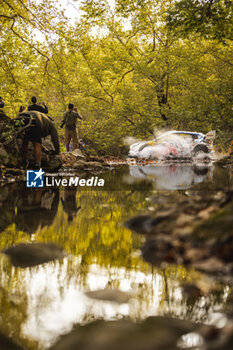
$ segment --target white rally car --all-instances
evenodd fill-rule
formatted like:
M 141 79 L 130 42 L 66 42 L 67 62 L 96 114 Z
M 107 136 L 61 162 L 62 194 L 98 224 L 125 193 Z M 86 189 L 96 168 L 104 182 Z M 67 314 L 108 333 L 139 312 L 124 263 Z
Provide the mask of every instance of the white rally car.
M 147 159 L 155 160 L 162 159 L 190 158 L 208 155 L 208 156 L 213 157 L 213 141 L 215 138 L 215 131 L 211 131 L 206 134 L 201 133 L 197 132 L 181 131 L 172 130 L 165 133 L 157 137 L 153 140 L 149 141 L 142 141 L 132 144 L 129 151 L 129 157 Z

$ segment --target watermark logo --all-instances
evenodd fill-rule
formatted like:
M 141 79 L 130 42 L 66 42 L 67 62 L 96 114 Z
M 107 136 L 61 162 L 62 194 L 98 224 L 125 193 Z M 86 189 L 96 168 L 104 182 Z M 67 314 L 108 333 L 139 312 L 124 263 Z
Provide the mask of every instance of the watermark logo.
M 51 187 L 61 187 L 59 186 L 68 187 L 73 187 L 71 186 L 80 187 L 103 187 L 106 180 L 98 178 L 97 176 L 93 176 L 89 178 L 83 178 L 72 176 L 67 177 L 69 178 L 63 178 L 57 174 L 57 176 L 49 176 L 52 175 L 47 173 L 44 177 L 45 172 L 42 169 L 38 170 L 27 170 L 26 183 L 26 187 L 32 188 Z
M 30 187 L 37 188 L 44 187 L 44 173 L 42 169 L 41 169 L 37 171 L 35 170 L 27 170 L 26 187 Z

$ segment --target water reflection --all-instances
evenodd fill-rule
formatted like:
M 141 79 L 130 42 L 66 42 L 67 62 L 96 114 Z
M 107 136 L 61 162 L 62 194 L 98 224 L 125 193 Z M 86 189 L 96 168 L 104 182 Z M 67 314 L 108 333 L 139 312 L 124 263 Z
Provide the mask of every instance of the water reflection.
M 17 307 L 14 320 L 9 314 L 2 303 L 1 309 L 5 311 L 2 315 L 6 317 L 9 325 L 8 333 L 11 329 L 19 328 L 17 336 L 25 337 L 34 341 L 34 346 L 30 349 L 46 348 L 53 343 L 58 335 L 68 332 L 76 323 L 84 324 L 101 317 L 106 320 L 114 320 L 124 317 L 129 317 L 134 320 L 141 320 L 151 315 L 170 315 L 202 322 L 208 320 L 215 309 L 220 307 L 223 301 L 213 294 L 211 298 L 199 300 L 190 305 L 187 300 L 183 298 L 179 283 L 184 280 L 201 278 L 201 276 L 187 271 L 181 267 L 168 268 L 164 271 L 148 269 L 140 272 L 140 267 L 133 269 L 101 266 L 97 264 L 89 264 L 85 272 L 81 267 L 81 257 L 64 258 L 63 263 L 56 262 L 24 270 L 20 269 L 12 271 L 10 286 L 6 276 L 2 276 L 2 289 L 8 293 L 7 297 L 10 301 L 12 310 Z M 114 286 L 125 291 L 133 291 L 135 297 L 128 303 L 122 305 L 90 299 L 84 292 L 107 287 Z
M 0 255 L 0 314 L 0 331 L 12 336 L 29 350 L 46 349 L 61 334 L 68 332 L 75 323 L 85 324 L 96 318 L 113 319 L 128 317 L 138 321 L 152 315 L 171 315 L 186 319 L 209 323 L 213 322 L 215 311 L 221 308 L 226 299 L 228 292 L 227 287 L 214 283 L 215 288 L 207 296 L 192 300 L 185 298 L 181 283 L 204 279 L 204 277 L 194 271 L 189 271 L 181 266 L 168 266 L 163 269 L 157 269 L 143 261 L 139 252 L 144 243 L 144 238 L 129 231 L 123 224 L 128 218 L 148 210 L 151 203 L 145 199 L 155 195 L 159 196 L 159 192 L 150 190 L 146 186 L 144 191 L 134 190 L 133 185 L 130 190 L 106 191 L 66 189 L 26 189 L 25 184 L 15 183 L 0 187 L 0 244 L 1 250 L 9 246 L 25 241 L 53 242 L 63 247 L 69 256 L 62 261 L 52 262 L 31 268 L 22 269 L 13 267 L 7 257 Z M 134 297 L 129 303 L 119 304 L 91 299 L 84 293 L 104 288 L 117 289 L 134 293 Z M 106 179 L 119 187 L 123 177 L 128 173 L 128 168 L 106 174 Z M 188 176 L 193 177 L 193 169 L 188 173 L 183 169 L 174 170 L 167 168 L 170 176 L 165 179 L 170 179 L 174 188 L 182 185 L 175 180 L 171 180 L 173 171 L 178 178 L 184 173 L 183 185 Z M 164 186 L 164 169 L 157 168 L 156 175 L 160 186 Z M 146 176 L 150 176 L 150 169 L 142 168 Z
M 148 179 L 153 182 L 156 189 L 163 190 L 172 190 L 187 189 L 191 187 L 195 184 L 201 183 L 205 181 L 211 181 L 213 174 L 213 165 L 199 165 L 197 164 L 193 165 L 187 164 L 183 165 L 177 164 L 165 164 L 161 166 L 152 165 L 142 166 L 135 165 L 130 167 L 130 176 L 141 179 Z
M 77 206 L 77 187 L 66 187 L 64 190 L 64 198 L 61 198 L 63 209 L 66 213 L 68 217 L 68 221 L 72 222 L 74 217 L 75 217 L 81 208 L 80 206 Z
M 183 349 L 191 348 L 200 349 L 203 345 L 204 347 L 204 340 L 202 336 L 201 336 L 197 333 L 189 333 L 185 335 L 181 337 L 181 338 L 177 345 L 178 345 L 179 348 L 185 348 Z
M 17 229 L 25 232 L 31 234 L 35 233 L 40 228 L 52 225 L 57 213 L 59 202 L 59 189 L 54 189 L 50 190 L 37 188 L 38 189 L 25 189 L 25 183 L 13 183 L 15 184 L 6 185 L 1 188 L 0 207 L 0 214 L 1 218 L 0 231 L 2 231 L 12 224 L 15 224 Z

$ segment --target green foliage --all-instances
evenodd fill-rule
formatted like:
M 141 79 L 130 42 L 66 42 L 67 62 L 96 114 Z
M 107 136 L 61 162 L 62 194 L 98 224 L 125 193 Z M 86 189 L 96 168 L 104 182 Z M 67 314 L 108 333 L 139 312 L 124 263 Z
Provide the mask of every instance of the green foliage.
M 207 0 L 203 1 L 199 0 L 182 0 L 175 2 L 175 6 L 170 10 L 167 18 L 169 25 L 177 30 L 184 35 L 194 32 L 200 33 L 203 37 L 215 39 L 223 42 L 227 39 L 233 40 L 233 5 L 232 1 L 226 0 Z
M 218 131 L 219 143 L 228 143 L 233 129 L 232 120 L 233 115 L 232 106 L 233 98 L 232 73 L 233 61 L 231 35 L 232 3 L 224 1 L 180 1 L 176 3 L 167 0 L 161 1 L 116 1 L 115 7 L 109 5 L 108 1 L 83 0 L 80 4 L 82 15 L 78 22 L 71 24 L 62 11 L 58 11 L 53 1 L 44 1 L 37 5 L 25 0 L 23 3 L 15 0 L 12 4 L 12 8 L 4 4 L 1 17 L 0 66 L 0 77 L 2 84 L 0 93 L 6 102 L 5 110 L 9 116 L 13 117 L 17 115 L 20 105 L 28 104 L 31 96 L 36 95 L 39 101 L 45 101 L 49 107 L 50 114 L 59 126 L 68 102 L 73 102 L 85 119 L 79 123 L 79 133 L 92 153 L 121 155 L 124 150 L 123 138 L 130 135 L 140 138 L 149 138 L 155 129 L 166 128 L 179 128 L 204 132 L 214 128 Z M 37 41 L 35 37 L 35 26 L 45 40 Z M 61 141 L 65 141 L 63 131 L 60 130 Z M 200 21 L 199 16 L 202 7 L 205 8 Z M 228 25 L 223 24 L 224 15 Z M 211 12 L 207 17 L 208 5 Z M 13 18 L 16 21 L 12 30 Z M 182 34 L 189 35 L 187 40 Z M 169 25 L 166 21 L 169 13 Z

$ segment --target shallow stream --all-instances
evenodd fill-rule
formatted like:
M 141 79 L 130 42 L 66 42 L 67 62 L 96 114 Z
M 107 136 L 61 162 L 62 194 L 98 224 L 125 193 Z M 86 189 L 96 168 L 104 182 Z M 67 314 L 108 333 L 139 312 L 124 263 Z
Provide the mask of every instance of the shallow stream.
M 220 327 L 225 325 L 226 319 L 221 310 L 230 290 L 229 286 L 206 277 L 194 270 L 188 270 L 180 265 L 166 266 L 162 269 L 152 266 L 141 259 L 141 249 L 144 239 L 143 235 L 133 233 L 124 226 L 124 222 L 135 215 L 150 212 L 153 208 L 153 198 L 158 198 L 165 193 L 173 193 L 176 197 L 188 192 L 191 196 L 193 191 L 209 191 L 228 190 L 232 185 L 232 174 L 230 170 L 211 166 L 199 166 L 170 164 L 159 166 L 122 166 L 102 174 L 94 175 L 105 179 L 105 186 L 101 188 L 58 188 L 26 189 L 24 182 L 5 184 L 0 185 L 0 245 L 1 251 L 10 246 L 25 242 L 53 242 L 62 247 L 67 254 L 64 259 L 28 268 L 15 268 L 4 254 L 0 254 L 0 332 L 18 341 L 30 350 L 47 349 L 55 342 L 59 335 L 69 332 L 75 324 L 85 324 L 96 319 L 113 320 L 128 317 L 135 321 L 143 320 L 151 315 L 167 315 L 208 324 L 214 324 Z M 207 286 L 211 285 L 212 293 L 193 301 L 184 296 L 181 284 L 186 281 L 191 283 L 201 279 Z M 112 295 L 112 301 L 100 300 L 91 298 L 85 293 L 106 288 L 120 290 L 131 294 L 132 298 L 126 302 L 121 302 L 117 293 Z

